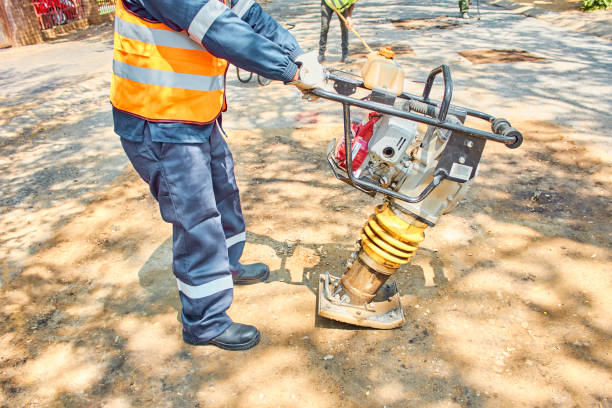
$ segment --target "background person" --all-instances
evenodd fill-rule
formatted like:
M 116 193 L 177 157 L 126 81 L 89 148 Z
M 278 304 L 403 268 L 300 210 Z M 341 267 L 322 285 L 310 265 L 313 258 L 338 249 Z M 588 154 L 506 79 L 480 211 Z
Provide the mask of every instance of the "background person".
M 336 8 L 345 18 L 350 26 L 348 26 L 338 17 L 340 23 L 341 33 L 341 40 L 342 54 L 341 61 L 347 63 L 353 62 L 349 57 L 348 40 L 348 30 L 353 27 L 351 26 L 352 22 L 351 17 L 356 0 L 322 0 L 321 5 L 321 29 L 319 47 L 319 62 L 323 62 L 325 59 L 325 54 L 327 43 L 327 39 L 331 17 L 336 14 L 333 8 Z
M 458 3 L 461 17 L 466 19 L 470 18 L 470 16 L 468 12 L 469 10 L 470 1 L 468 0 L 459 0 Z

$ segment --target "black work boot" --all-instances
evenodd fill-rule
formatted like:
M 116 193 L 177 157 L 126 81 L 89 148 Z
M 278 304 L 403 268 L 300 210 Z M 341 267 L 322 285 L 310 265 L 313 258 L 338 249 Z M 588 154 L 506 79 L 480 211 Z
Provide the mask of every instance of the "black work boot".
M 353 58 L 352 60 L 348 55 L 343 55 L 341 59 L 341 62 L 345 63 L 349 64 L 347 63 L 351 63 L 353 62 Z
M 236 271 L 232 270 L 232 276 L 234 285 L 245 285 L 252 284 L 260 282 L 264 282 L 269 278 L 270 272 L 268 266 L 262 263 L 257 263 L 253 264 L 245 265 L 240 265 L 240 269 Z
M 193 345 L 213 345 L 226 350 L 245 350 L 253 347 L 258 344 L 260 337 L 260 333 L 254 326 L 243 324 L 233 322 L 225 331 L 216 337 L 206 342 L 200 342 L 192 340 L 184 331 L 183 334 L 183 338 L 186 343 Z

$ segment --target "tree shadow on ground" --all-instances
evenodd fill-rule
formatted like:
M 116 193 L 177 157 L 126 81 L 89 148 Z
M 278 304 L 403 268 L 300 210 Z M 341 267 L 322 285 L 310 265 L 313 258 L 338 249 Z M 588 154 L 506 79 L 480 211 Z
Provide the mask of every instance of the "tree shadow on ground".
M 586 152 L 556 151 L 557 161 L 547 161 L 531 184 L 505 183 L 520 177 L 532 177 L 527 170 L 538 157 L 539 145 L 525 145 L 524 161 L 515 164 L 514 150 L 496 149 L 486 159 L 471 197 L 447 220 L 429 231 L 428 240 L 411 264 L 396 275 L 408 324 L 395 331 L 365 330 L 315 318 L 316 278 L 327 270 L 340 276 L 347 258 L 355 246 L 356 234 L 375 201 L 331 179 L 325 168 L 304 159 L 324 152 L 318 141 L 328 138 L 305 130 L 285 134 L 279 130 L 274 144 L 260 144 L 261 133 L 233 139 L 238 166 L 249 171 L 249 178 L 238 170 L 248 224 L 255 230 L 248 235 L 247 258 L 265 256 L 274 264 L 271 283 L 237 289 L 232 314 L 257 323 L 264 334 L 261 345 L 238 356 L 212 348 L 195 349 L 182 344 L 177 314 L 180 307 L 170 266 L 171 254 L 169 231 L 158 218 L 156 204 L 143 197 L 147 187 L 130 171 L 77 217 L 61 227 L 57 235 L 3 291 L 8 301 L 2 308 L 3 391 L 10 401 L 26 401 L 37 386 L 36 397 L 60 406 L 122 401 L 143 406 L 160 400 L 162 406 L 248 404 L 259 402 L 257 389 L 264 389 L 274 405 L 288 403 L 291 388 L 298 401 L 314 401 L 325 407 L 332 402 L 319 396 L 332 392 L 334 404 L 361 405 L 363 397 L 371 404 L 405 405 L 449 401 L 466 406 L 547 404 L 558 399 L 588 403 L 609 398 L 595 383 L 586 394 L 574 377 L 564 375 L 574 370 L 609 371 L 610 365 L 602 353 L 611 334 L 602 322 L 600 294 L 587 283 L 568 280 L 569 269 L 559 267 L 546 249 L 572 246 L 571 259 L 561 254 L 563 261 L 587 262 L 586 249 L 604 245 L 596 234 L 606 234 L 606 226 L 590 229 L 593 238 L 584 237 L 571 225 L 556 225 L 556 218 L 538 217 L 527 209 L 536 202 L 521 190 L 548 183 L 575 190 L 567 174 L 577 170 L 563 163 L 564 158 L 587 160 Z M 565 209 L 575 218 L 585 206 L 603 217 L 599 194 L 584 190 L 580 205 Z M 260 378 L 275 378 L 273 389 L 258 380 L 242 382 L 244 358 Z M 113 216 L 118 208 L 124 214 L 144 213 L 138 224 Z M 532 138 L 545 141 L 556 129 L 539 128 Z M 283 167 L 293 168 L 293 178 L 276 177 Z M 54 379 L 41 386 L 43 367 Z M 250 166 L 255 157 L 267 166 Z M 551 385 L 567 391 L 549 393 Z M 547 351 L 551 347 L 560 347 L 554 356 Z M 572 195 L 560 195 L 561 199 L 575 200 Z M 536 392 L 534 387 L 544 388 L 546 395 Z M 560 309 L 552 302 L 563 298 Z M 304 133 L 308 132 L 311 141 L 305 144 Z M 463 239 L 445 237 L 459 233 Z M 297 364 L 305 369 L 291 370 Z

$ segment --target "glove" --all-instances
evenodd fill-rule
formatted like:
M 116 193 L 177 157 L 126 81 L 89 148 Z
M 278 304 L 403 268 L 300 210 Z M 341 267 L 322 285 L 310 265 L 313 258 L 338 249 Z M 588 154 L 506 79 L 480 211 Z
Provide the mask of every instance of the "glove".
M 298 79 L 288 83 L 295 86 L 303 92 L 306 99 L 313 100 L 318 98 L 306 92 L 307 91 L 314 88 L 324 88 L 326 77 L 324 68 L 318 61 L 317 55 L 314 50 L 310 52 L 303 54 L 295 59 L 296 64 L 299 66 Z

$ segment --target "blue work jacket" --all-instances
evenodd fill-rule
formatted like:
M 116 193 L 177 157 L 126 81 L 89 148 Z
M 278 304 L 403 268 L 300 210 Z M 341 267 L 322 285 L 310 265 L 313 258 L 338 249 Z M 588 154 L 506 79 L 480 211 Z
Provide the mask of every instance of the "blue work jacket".
M 287 30 L 282 27 L 253 0 L 231 0 L 230 6 L 215 18 L 212 24 L 208 25 L 200 42 L 210 53 L 238 67 L 271 79 L 287 82 L 293 78 L 298 68 L 293 60 L 303 52 L 296 40 Z M 113 108 L 114 130 L 121 137 L 136 142 L 143 141 L 145 126 L 149 127 L 152 140 L 156 142 L 181 143 L 199 143 L 207 140 L 215 124 L 201 125 L 167 122 L 151 122 Z M 201 8 L 210 1 L 219 0 L 123 0 L 128 9 L 144 19 L 159 21 L 173 29 L 188 31 Z

